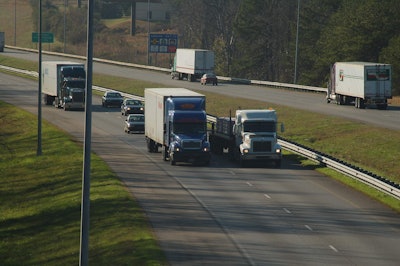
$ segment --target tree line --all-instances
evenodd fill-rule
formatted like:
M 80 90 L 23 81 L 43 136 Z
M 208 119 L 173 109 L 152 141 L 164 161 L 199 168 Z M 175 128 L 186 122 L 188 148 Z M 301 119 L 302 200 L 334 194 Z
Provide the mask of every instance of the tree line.
M 168 23 L 172 29 L 176 29 L 179 36 L 178 47 L 210 49 L 216 53 L 216 73 L 222 76 L 271 81 L 325 87 L 328 80 L 330 66 L 336 61 L 363 61 L 392 64 L 393 93 L 400 96 L 400 77 L 398 73 L 400 68 L 400 1 L 395 0 L 231 0 L 168 0 L 171 7 L 171 19 Z M 96 18 L 96 32 L 105 30 L 100 19 L 129 15 L 131 0 L 99 0 L 95 2 Z M 85 27 L 78 27 L 74 24 L 69 27 L 75 32 L 68 41 L 79 42 L 85 41 Z M 78 9 L 69 9 L 72 16 L 76 17 L 72 23 L 85 24 L 86 13 Z M 46 27 L 50 28 L 62 23 L 62 16 L 52 16 L 53 20 L 48 21 Z M 44 0 L 48 13 L 56 12 L 52 1 Z M 59 36 L 62 40 L 61 27 L 57 27 Z M 39 0 L 30 0 L 33 4 Z
M 338 61 L 362 61 L 392 64 L 393 70 L 393 88 L 395 94 L 400 95 L 400 76 L 398 72 L 400 68 L 400 1 L 393 0 L 240 0 L 171 0 L 174 12 L 172 23 L 178 28 L 183 44 L 188 47 L 210 49 L 216 51 L 217 65 L 217 73 L 224 75 L 235 77 L 291 83 L 315 86 L 326 86 L 331 65 Z

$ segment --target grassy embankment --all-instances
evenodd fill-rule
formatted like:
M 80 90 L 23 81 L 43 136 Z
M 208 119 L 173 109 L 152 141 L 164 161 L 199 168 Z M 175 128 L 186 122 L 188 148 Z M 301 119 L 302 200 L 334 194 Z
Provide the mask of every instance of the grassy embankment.
M 62 132 L 44 122 L 43 133 L 47 140 L 41 157 L 36 156 L 36 126 L 34 116 L 26 113 L 6 104 L 0 103 L 0 144 L 2 148 L 0 167 L 2 174 L 2 186 L 0 195 L 1 205 L 0 261 L 5 265 L 27 264 L 32 265 L 67 265 L 76 264 L 79 256 L 79 238 L 82 150 L 82 145 L 76 142 Z M 157 265 L 165 263 L 165 259 L 156 242 L 143 213 L 121 183 L 105 164 L 93 154 L 92 160 L 91 218 L 90 233 L 90 263 L 96 265 Z M 343 159 L 398 182 L 400 181 L 400 164 L 396 163 L 400 155 L 400 132 L 387 130 L 337 118 L 297 110 L 272 104 L 267 105 L 278 110 L 280 120 L 285 123 L 286 131 L 282 136 Z M 364 192 L 400 212 L 400 202 L 329 169 L 316 165 L 293 154 L 287 154 L 286 158 L 300 160 L 306 165 Z M 239 105 L 243 108 L 265 108 L 267 103 L 222 96 L 214 93 L 206 93 L 208 113 L 215 115 L 227 115 L 227 110 L 236 109 Z M 119 90 L 142 96 L 145 87 L 157 87 L 162 85 L 143 82 L 127 79 L 94 75 L 94 84 Z M 37 63 L 0 56 L 0 64 L 37 71 Z M 62 148 L 56 143 L 64 143 Z
M 0 101 L 0 169 L 1 173 L 0 204 L 0 257 L 1 265 L 77 265 L 79 261 L 81 188 L 83 152 L 82 146 L 64 132 L 43 121 L 43 148 L 41 157 L 36 155 L 37 141 L 37 119 L 31 114 Z M 93 265 L 166 265 L 166 261 L 145 215 L 132 196 L 106 164 L 95 155 L 92 155 L 91 186 L 91 209 L 89 262 Z

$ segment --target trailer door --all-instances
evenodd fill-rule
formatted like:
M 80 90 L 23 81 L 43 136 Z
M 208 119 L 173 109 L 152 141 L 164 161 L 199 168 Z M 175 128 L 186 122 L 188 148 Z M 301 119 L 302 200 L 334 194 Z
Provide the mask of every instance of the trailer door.
M 376 65 L 375 67 L 371 68 L 366 68 L 367 74 L 366 72 L 367 82 L 366 80 L 367 86 L 366 91 L 366 95 L 373 98 L 384 98 L 390 96 L 391 92 L 390 79 L 390 69 L 389 69 L 384 65 Z

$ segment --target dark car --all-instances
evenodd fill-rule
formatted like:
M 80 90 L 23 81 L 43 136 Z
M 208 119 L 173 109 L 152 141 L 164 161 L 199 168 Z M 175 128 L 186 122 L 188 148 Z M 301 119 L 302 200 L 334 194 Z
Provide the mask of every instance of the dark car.
M 126 117 L 124 124 L 124 131 L 129 134 L 129 133 L 133 132 L 140 133 L 144 133 L 144 120 L 145 118 L 143 114 L 131 114 Z
M 219 85 L 218 84 L 217 76 L 215 74 L 211 73 L 208 73 L 204 74 L 201 78 L 200 83 L 201 81 L 201 85 L 211 84 L 215 85 Z
M 143 101 L 132 99 L 125 99 L 122 104 L 121 107 L 121 114 L 125 115 L 125 116 L 129 114 L 143 114 L 144 112 L 144 106 L 142 102 Z
M 113 91 L 106 91 L 102 97 L 102 106 L 105 107 L 112 107 L 110 106 L 116 107 L 120 107 L 123 101 L 123 97 L 119 92 Z

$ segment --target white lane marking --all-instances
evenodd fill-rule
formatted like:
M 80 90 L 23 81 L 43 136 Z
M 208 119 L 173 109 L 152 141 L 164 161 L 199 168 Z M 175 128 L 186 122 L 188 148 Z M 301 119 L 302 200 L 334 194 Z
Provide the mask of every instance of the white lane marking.
M 265 197 L 269 199 L 271 199 L 271 198 L 268 194 L 264 194 Z
M 285 208 L 283 208 L 284 211 L 289 214 L 291 213 L 291 211 Z
M 305 225 L 305 226 L 309 231 L 313 231 L 313 230 L 309 225 Z
M 334 246 L 330 245 L 329 246 L 334 252 L 338 252 L 338 251 Z
M 246 182 L 247 185 L 251 187 L 253 186 L 250 182 Z
M 231 171 L 228 172 L 232 175 L 236 175 L 235 172 Z

